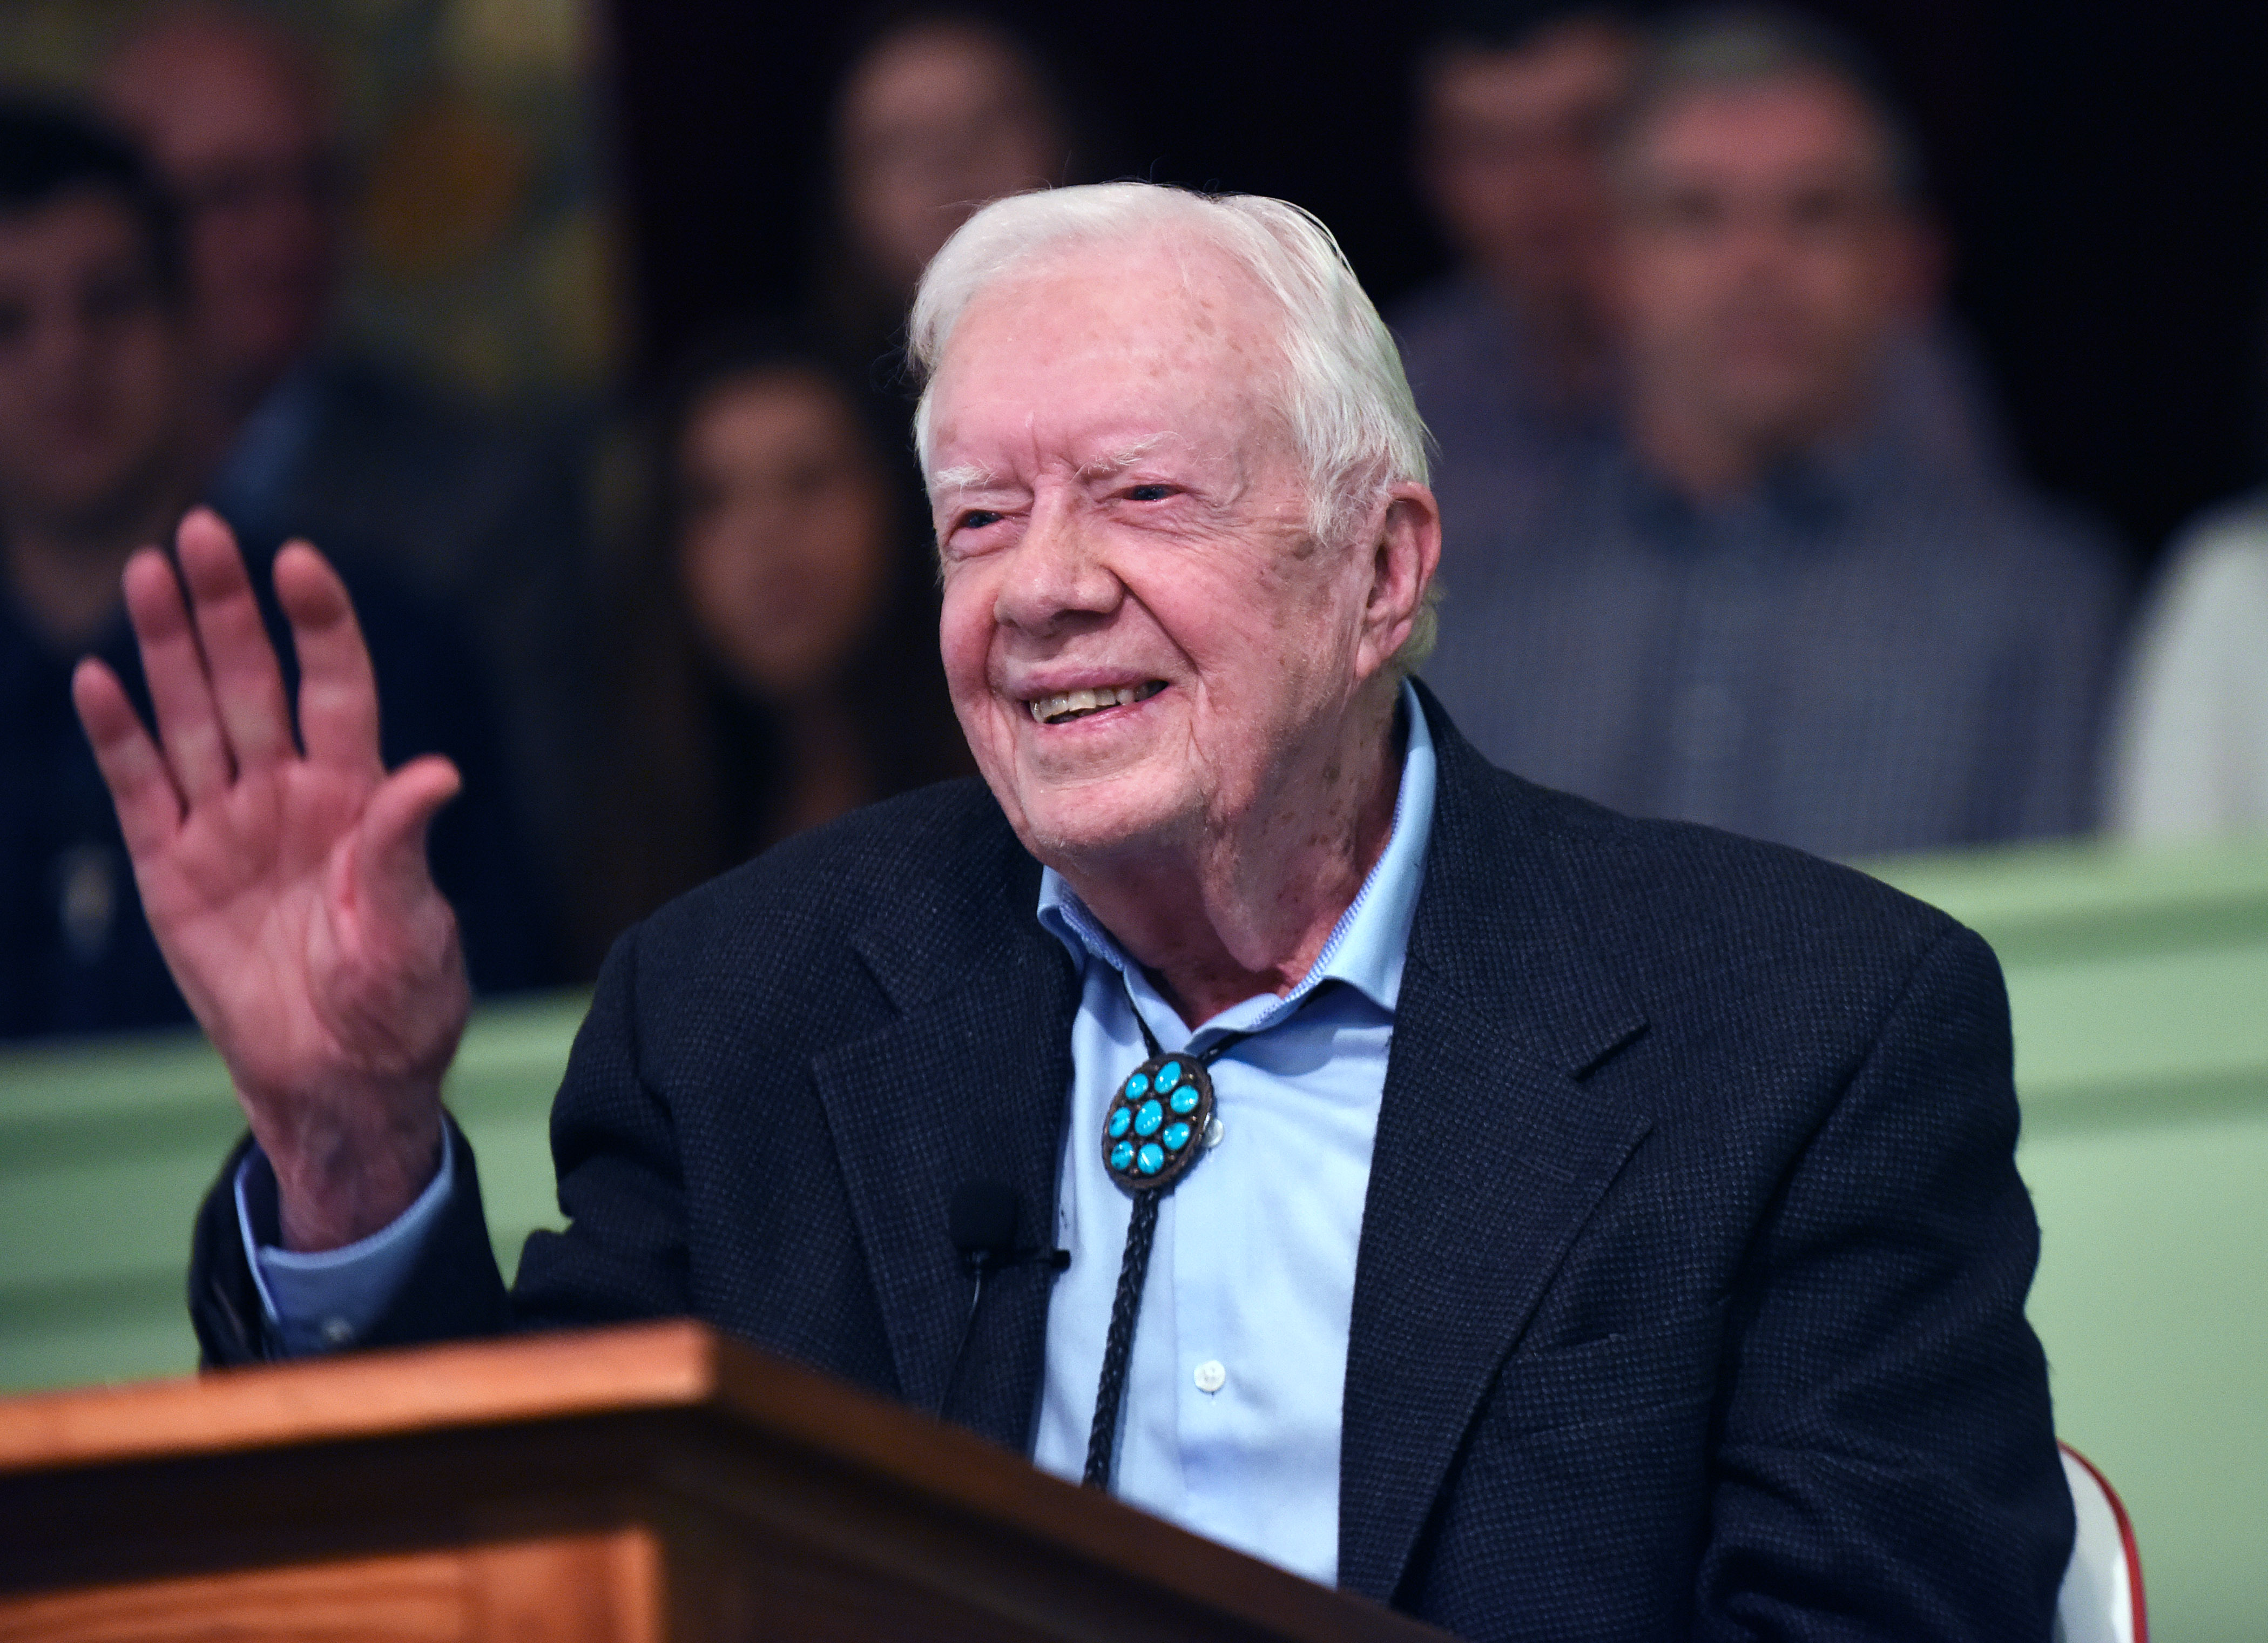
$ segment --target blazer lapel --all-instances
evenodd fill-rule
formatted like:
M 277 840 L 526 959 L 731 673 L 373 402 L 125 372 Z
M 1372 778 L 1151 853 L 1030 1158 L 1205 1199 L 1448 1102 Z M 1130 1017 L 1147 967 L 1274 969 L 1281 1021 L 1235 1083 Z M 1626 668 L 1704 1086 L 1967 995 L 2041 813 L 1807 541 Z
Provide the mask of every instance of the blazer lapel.
M 972 1316 L 972 1280 L 949 1236 L 948 1207 L 956 1187 L 974 1179 L 1003 1182 L 1019 1195 L 1023 1241 L 1049 1243 L 1077 991 L 1069 958 L 1036 922 L 1037 867 L 1010 841 L 1001 873 L 976 876 L 993 892 L 937 902 L 909 895 L 908 912 L 884 920 L 858 938 L 858 949 L 901 1014 L 880 1031 L 814 1057 L 814 1069 L 886 1328 L 902 1396 L 909 1404 L 956 1419 L 1012 1448 L 1026 1448 L 1042 1370 L 1049 1275 L 1036 1264 L 1010 1269 L 990 1279 Z
M 1644 1030 L 1644 1018 L 1584 941 L 1580 917 L 1551 853 L 1536 792 L 1486 766 L 1427 697 L 1440 763 L 1435 823 L 1401 993 L 1368 1188 L 1352 1309 L 1343 1418 L 1339 1583 L 1382 1602 L 1390 1600 L 1450 1463 L 1502 1360 L 1516 1342 L 1574 1236 L 1651 1124 L 1646 1115 L 1585 1086 L 1584 1076 Z

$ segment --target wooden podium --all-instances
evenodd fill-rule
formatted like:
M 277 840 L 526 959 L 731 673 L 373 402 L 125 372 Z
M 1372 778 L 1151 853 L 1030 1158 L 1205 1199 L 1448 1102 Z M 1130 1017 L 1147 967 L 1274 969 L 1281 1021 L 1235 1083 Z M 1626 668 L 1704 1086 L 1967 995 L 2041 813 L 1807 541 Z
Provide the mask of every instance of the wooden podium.
M 65 1643 L 196 1639 L 202 1643 L 711 1643 L 845 1639 L 1440 1639 L 1445 1635 L 1361 1600 L 1322 1588 L 1042 1474 L 981 1440 L 684 1323 L 250 1368 L 189 1380 L 40 1395 L 0 1403 L 0 1639 Z

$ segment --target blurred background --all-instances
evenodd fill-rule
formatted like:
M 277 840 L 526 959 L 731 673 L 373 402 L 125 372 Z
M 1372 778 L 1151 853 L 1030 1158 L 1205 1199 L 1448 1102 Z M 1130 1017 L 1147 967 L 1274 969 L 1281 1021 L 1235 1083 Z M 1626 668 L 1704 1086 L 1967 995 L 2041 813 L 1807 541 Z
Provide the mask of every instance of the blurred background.
M 609 389 L 625 341 L 612 163 L 605 152 L 611 94 L 598 77 L 602 20 L 579 0 L 449 0 L 446 4 L 303 0 L 266 8 L 312 50 L 335 98 L 341 137 L 355 170 L 342 284 L 333 323 L 367 348 L 397 353 L 433 380 L 520 415 Z M 0 73 L 14 89 L 89 94 L 116 50 L 151 22 L 183 14 L 136 0 L 9 0 L 0 10 Z
M 1707 185 L 1797 188 L 1805 163 L 1853 167 L 1845 272 L 1882 289 L 1822 312 L 1813 393 L 1867 407 L 1765 438 L 1745 479 L 1708 497 L 1669 482 L 1691 542 L 1615 547 L 1616 510 L 1668 471 L 1634 431 L 1685 319 L 1639 317 L 1671 264 L 1645 260 L 1624 129 L 1692 16 L 1651 5 L 1476 0 L 1308 7 L 1162 0 L 1111 32 L 1060 7 L 722 7 L 679 0 L 314 0 L 286 6 L 0 0 L 0 74 L 29 121 L 7 220 L 21 226 L 87 181 L 33 116 L 98 121 L 169 195 L 186 273 L 159 328 L 184 424 L 106 449 L 115 478 L 49 497 L 84 386 L 20 373 L 0 386 L 26 424 L 0 487 L 23 724 L 12 762 L 9 1035 L 179 1020 L 57 692 L 78 650 L 133 657 L 101 587 L 130 537 L 196 499 L 221 508 L 256 559 L 301 533 L 338 557 L 370 615 L 390 707 L 389 755 L 446 750 L 474 778 L 435 845 L 488 992 L 585 978 L 618 930 L 665 896 L 851 804 L 967 769 L 925 637 L 933 598 L 897 342 L 921 262 L 976 203 L 1018 187 L 1126 177 L 1289 197 L 1328 222 L 1399 334 L 1441 455 L 1450 598 L 1433 679 L 1462 725 L 1499 762 L 1630 809 L 1691 816 L 1851 858 L 2091 830 L 2212 833 L 2268 822 L 2256 749 L 2205 756 L 2197 649 L 2244 645 L 2142 601 L 2183 529 L 2268 471 L 2268 12 L 2240 5 L 1829 1 L 1688 39 L 1687 91 L 1809 81 L 1833 129 L 1796 173 Z M 1808 465 L 1852 510 L 1813 550 L 1848 567 L 1839 584 L 1727 592 L 1716 568 L 1787 553 L 1783 471 Z M 1850 662 L 1844 620 L 1923 637 L 1867 667 Z M 2122 797 L 2123 765 L 2156 760 L 2151 794 Z M 1926 471 L 1930 501 L 1882 503 Z
M 2231 1 L 1837 0 L 1810 7 L 1867 49 L 1912 120 L 1951 244 L 1951 306 L 1974 335 L 2024 463 L 2041 483 L 2096 506 L 2140 560 L 2202 505 L 2254 482 L 2268 461 L 2261 407 L 2268 377 L 2268 104 L 2258 90 L 2268 52 L 2268 11 Z M 1288 197 L 1329 224 L 1383 309 L 1449 265 L 1452 252 L 1411 181 L 1417 65 L 1428 35 L 1474 9 L 1317 0 L 1290 27 L 1283 8 L 1253 0 L 1157 0 L 1121 33 L 1072 10 L 1029 1 L 986 8 L 1060 63 L 1091 143 L 1078 171 Z M 828 192 L 828 110 L 848 53 L 873 24 L 826 8 L 705 6 L 694 0 L 643 0 L 609 18 L 643 338 L 657 354 L 710 315 L 755 299 L 784 304 L 807 291 Z
M 544 1119 L 587 981 L 615 935 L 664 899 L 854 805 L 969 770 L 936 662 L 936 579 L 898 350 L 905 303 L 925 258 L 983 200 L 1023 187 L 1130 178 L 1287 197 L 1328 223 L 1396 333 L 1438 453 L 1447 535 L 1441 646 L 1423 673 L 1481 749 L 1516 770 L 1631 810 L 1702 820 L 1859 862 L 1981 929 L 2007 969 L 2042 1264 L 2030 1311 L 2051 1356 L 2059 1424 L 2128 1493 L 2166 1638 L 2257 1636 L 2268 1433 L 2255 1370 L 2268 1338 L 2268 6 L 2178 0 L 1846 0 L 1740 15 L 1558 0 L 1165 0 L 1105 15 L 1030 0 L 938 7 L 575 0 L 0 0 L 0 1389 L 187 1369 L 180 1271 L 188 1218 L 239 1120 L 146 931 L 113 814 L 69 703 L 74 659 L 92 652 L 140 684 L 115 589 L 125 556 L 202 501 L 233 524 L 257 572 L 291 534 L 321 543 L 352 588 L 379 674 L 387 759 L 445 751 L 468 779 L 431 839 L 483 1001 L 452 1077 L 507 1266 L 528 1227 L 555 1223 Z
M 893 15 L 883 9 L 703 5 L 696 0 L 309 0 L 273 9 L 318 48 L 338 83 L 364 181 L 340 321 L 359 339 L 401 351 L 438 379 L 514 411 L 610 390 L 724 317 L 803 304 L 821 278 L 830 182 L 829 113 L 850 62 Z M 1952 242 L 1951 305 L 1974 334 L 2024 462 L 2043 485 L 2093 503 L 2144 560 L 2195 510 L 2252 482 L 2267 464 L 2268 101 L 2257 94 L 2268 12 L 2230 1 L 1827 0 L 1812 7 L 1870 50 L 1912 119 Z M 1248 0 L 1147 5 L 1130 37 L 1107 41 L 1076 13 L 1032 0 L 937 11 L 997 19 L 1044 55 L 1080 110 L 1075 172 L 1279 195 L 1329 223 L 1382 307 L 1447 266 L 1451 253 L 1410 181 L 1415 61 L 1437 18 L 1427 8 L 1322 0 L 1285 29 L 1280 8 Z M 148 5 L 140 0 L 7 0 L 0 5 L 0 73 L 17 86 L 80 89 Z

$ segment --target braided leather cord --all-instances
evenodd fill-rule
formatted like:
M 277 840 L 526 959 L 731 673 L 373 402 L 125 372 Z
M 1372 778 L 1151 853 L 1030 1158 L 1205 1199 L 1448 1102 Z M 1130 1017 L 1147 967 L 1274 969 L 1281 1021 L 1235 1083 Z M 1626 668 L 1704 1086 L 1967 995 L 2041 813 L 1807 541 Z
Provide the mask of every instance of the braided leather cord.
M 1083 1480 L 1083 1485 L 1107 1492 L 1113 1467 L 1119 1416 L 1161 1197 L 1167 1190 L 1136 1191 L 1104 1353 Z M 1230 1031 L 1204 1050 L 1189 1055 L 1189 1058 L 1205 1067 L 1251 1035 Z M 1134 1001 L 1130 984 L 1126 984 L 1128 1001 L 1151 1059 L 1163 1053 L 1156 1037 Z
M 1108 1491 L 1123 1396 L 1162 1193 L 1146 1190 L 1135 1195 L 1105 1350 L 1083 1479 L 1084 1486 Z

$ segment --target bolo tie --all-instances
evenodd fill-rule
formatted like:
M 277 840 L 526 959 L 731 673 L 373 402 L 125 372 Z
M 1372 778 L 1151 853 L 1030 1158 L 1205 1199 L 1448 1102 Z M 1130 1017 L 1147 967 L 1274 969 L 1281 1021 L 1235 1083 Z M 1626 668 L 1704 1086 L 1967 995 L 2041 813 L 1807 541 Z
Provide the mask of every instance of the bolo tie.
M 1215 1097 L 1208 1069 L 1222 1055 L 1253 1035 L 1250 1031 L 1226 1032 L 1203 1050 L 1166 1054 L 1134 1000 L 1128 983 L 1128 1000 L 1149 1057 L 1116 1089 L 1104 1118 L 1101 1144 L 1106 1171 L 1133 1202 L 1110 1320 L 1083 1477 L 1085 1486 L 1108 1491 L 1124 1386 L 1161 1199 L 1188 1176 L 1205 1148 L 1204 1138 L 1215 1119 Z

